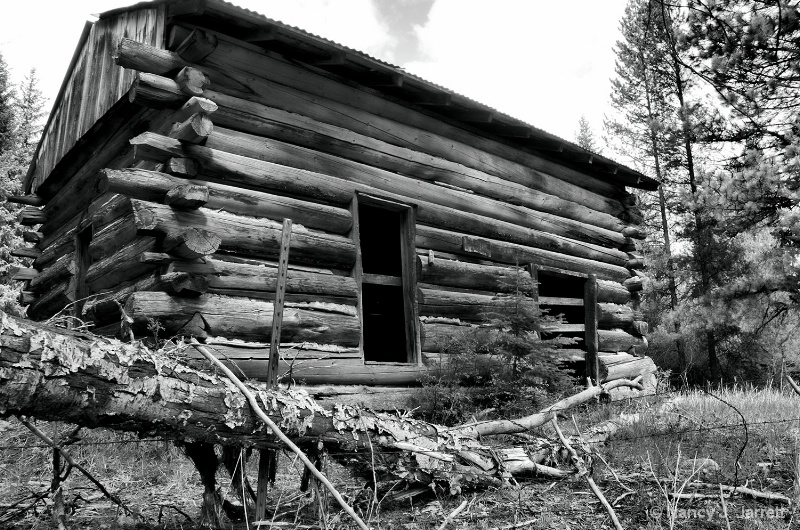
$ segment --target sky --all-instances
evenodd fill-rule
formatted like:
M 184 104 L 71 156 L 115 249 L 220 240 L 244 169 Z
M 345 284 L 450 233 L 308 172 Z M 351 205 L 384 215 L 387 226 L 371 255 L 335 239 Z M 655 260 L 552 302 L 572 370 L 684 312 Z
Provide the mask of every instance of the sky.
M 619 38 L 618 23 L 624 11 L 626 0 L 573 0 L 566 2 L 547 0 L 233 0 L 238 5 L 362 51 L 569 140 L 574 140 L 580 116 L 585 116 L 598 137 L 601 132 L 603 115 L 608 114 L 610 83 L 614 67 L 613 45 Z M 18 83 L 35 66 L 49 110 L 65 74 L 85 21 L 93 19 L 92 15 L 136 2 L 128 0 L 4 0 L 0 22 L 0 50 L 11 70 L 12 80 Z

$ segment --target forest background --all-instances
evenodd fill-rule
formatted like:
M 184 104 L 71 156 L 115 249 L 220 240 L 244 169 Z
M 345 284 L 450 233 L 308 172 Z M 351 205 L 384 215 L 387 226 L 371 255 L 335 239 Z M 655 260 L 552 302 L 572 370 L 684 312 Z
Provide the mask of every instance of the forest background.
M 767 381 L 800 370 L 800 9 L 796 0 L 630 0 L 620 23 L 622 38 L 615 46 L 616 68 L 610 96 L 612 109 L 597 136 L 584 118 L 579 122 L 575 140 L 584 147 L 619 159 L 663 183 L 656 193 L 640 193 L 641 211 L 649 235 L 640 248 L 647 265 L 642 308 L 651 327 L 649 353 L 659 364 L 687 382 L 728 380 Z M 0 309 L 13 314 L 25 314 L 18 302 L 20 285 L 10 279 L 16 267 L 29 266 L 25 258 L 14 257 L 14 249 L 23 246 L 23 228 L 16 222 L 20 207 L 4 199 L 21 193 L 21 185 L 46 118 L 34 68 L 19 85 L 13 85 L 0 47 L 0 234 Z

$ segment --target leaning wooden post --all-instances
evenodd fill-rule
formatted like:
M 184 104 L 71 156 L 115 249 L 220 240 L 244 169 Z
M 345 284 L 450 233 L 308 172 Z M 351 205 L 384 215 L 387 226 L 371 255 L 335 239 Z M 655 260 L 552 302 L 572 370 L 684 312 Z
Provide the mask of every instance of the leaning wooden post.
M 277 385 L 277 374 L 279 366 L 279 349 L 285 294 L 292 227 L 292 220 L 284 219 L 281 240 L 276 291 L 273 313 L 273 317 L 270 350 L 267 371 L 267 384 L 270 389 Z M 266 515 L 266 497 L 270 482 L 273 484 L 277 465 L 277 452 L 273 449 L 260 449 L 256 504 L 256 520 L 262 520 Z
M 287 278 L 288 264 L 290 246 L 292 227 L 292 221 L 286 218 L 283 223 L 278 272 L 275 301 L 274 306 L 269 361 L 267 373 L 267 383 L 269 387 L 274 387 L 277 383 L 277 374 L 279 363 L 279 349 L 284 303 L 284 298 Z
M 597 384 L 601 382 L 599 377 L 598 342 L 597 296 L 598 292 L 597 276 L 591 273 L 585 283 L 584 297 L 585 315 L 585 339 L 586 349 L 585 362 L 586 366 L 585 371 L 585 376 L 593 381 Z

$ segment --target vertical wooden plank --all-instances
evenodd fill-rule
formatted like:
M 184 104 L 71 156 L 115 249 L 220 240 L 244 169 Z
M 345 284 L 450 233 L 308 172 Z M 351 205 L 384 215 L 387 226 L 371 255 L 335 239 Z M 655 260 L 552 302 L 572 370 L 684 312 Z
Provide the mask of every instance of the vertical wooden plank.
M 266 498 L 270 483 L 274 483 L 275 472 L 277 465 L 277 452 L 273 449 L 261 449 L 259 452 L 259 461 L 258 476 L 256 492 L 256 502 L 255 521 L 261 521 L 266 519 Z
M 416 212 L 414 208 L 407 208 L 403 214 L 401 226 L 401 236 L 402 282 L 407 351 L 407 362 L 422 364 L 421 350 L 421 328 L 418 316 L 418 307 L 416 265 L 416 248 L 415 244 L 416 232 Z
M 153 27 L 155 31 L 152 36 L 151 44 L 156 47 L 164 49 L 166 48 L 166 3 L 162 3 L 156 7 L 155 21 L 156 21 Z
M 277 375 L 279 360 L 279 350 L 289 256 L 291 240 L 292 226 L 292 219 L 284 219 L 283 224 L 278 269 L 278 274 L 274 306 L 269 358 L 267 372 L 267 387 L 273 387 L 277 385 Z M 277 452 L 273 449 L 264 449 L 259 451 L 259 464 L 256 500 L 256 520 L 263 520 L 266 516 L 266 496 L 270 484 L 274 482 L 277 464 Z
M 76 268 L 74 292 L 72 293 L 74 302 L 73 307 L 73 316 L 80 318 L 82 313 L 83 301 L 89 294 L 88 288 L 86 284 L 86 275 L 91 263 L 91 257 L 89 253 L 89 246 L 92 240 L 94 228 L 92 224 L 75 234 L 75 258 Z
M 84 45 L 83 54 L 84 66 L 82 86 L 82 98 L 83 102 L 88 101 L 92 91 L 91 79 L 95 68 L 95 56 L 94 49 L 97 26 L 98 25 L 94 24 Z M 81 103 L 78 118 L 78 137 L 81 137 L 90 127 L 89 117 L 91 114 L 89 107 L 86 103 Z
M 532 283 L 532 297 L 538 308 L 539 298 L 539 266 L 535 264 L 531 263 L 528 266 L 528 271 L 530 275 Z
M 267 372 L 267 383 L 270 388 L 277 384 L 277 375 L 279 359 L 279 349 L 284 303 L 289 254 L 292 229 L 292 223 L 291 219 L 284 219 L 283 223 L 279 262 L 278 267 L 278 274 L 275 300 L 274 305 L 269 361 Z
M 355 281 L 357 292 L 357 310 L 360 334 L 359 339 L 359 351 L 363 361 L 364 357 L 364 334 L 363 313 L 362 290 L 362 281 L 363 275 L 362 258 L 360 242 L 358 202 L 358 197 L 354 195 L 349 207 L 353 222 L 349 236 L 352 240 L 355 246 L 356 252 L 356 259 L 351 274 Z
M 597 276 L 591 273 L 585 282 L 584 295 L 585 319 L 585 342 L 586 346 L 585 365 L 585 376 L 591 378 L 596 384 L 600 383 L 599 379 L 597 319 Z

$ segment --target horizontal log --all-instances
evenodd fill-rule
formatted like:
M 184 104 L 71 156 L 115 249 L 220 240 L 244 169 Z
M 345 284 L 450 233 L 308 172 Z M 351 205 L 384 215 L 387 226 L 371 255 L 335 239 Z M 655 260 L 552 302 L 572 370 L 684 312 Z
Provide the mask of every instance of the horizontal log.
M 392 412 L 399 410 L 425 409 L 430 407 L 433 403 L 420 403 L 419 398 L 420 390 L 415 387 L 403 387 L 330 384 L 332 385 L 299 385 L 295 387 L 307 392 L 319 404 L 327 409 L 333 409 L 337 406 L 347 405 L 366 408 L 373 411 L 387 411 Z
M 544 214 L 522 207 L 500 203 L 495 200 L 403 177 L 393 173 L 333 157 L 329 160 L 321 153 L 285 144 L 272 146 L 268 151 L 285 153 L 279 165 L 264 159 L 266 150 L 251 150 L 248 157 L 202 146 L 182 145 L 174 140 L 152 133 L 145 133 L 130 141 L 136 148 L 136 157 L 163 162 L 174 156 L 194 158 L 202 168 L 202 175 L 207 180 L 236 183 L 245 187 L 252 187 L 340 203 L 357 191 L 382 195 L 391 194 L 391 200 L 412 201 L 419 206 L 418 220 L 428 215 L 451 222 L 454 213 L 460 211 L 462 222 L 470 222 L 466 214 L 475 214 L 541 231 L 535 235 L 544 240 L 554 240 L 551 234 L 602 246 L 617 247 L 626 241 L 619 233 L 576 221 Z M 312 167 L 325 173 L 291 167 L 292 164 Z M 620 258 L 614 250 L 607 253 L 616 260 Z M 505 225 L 507 232 L 517 227 Z
M 543 306 L 558 306 L 562 307 L 567 306 L 582 307 L 584 306 L 584 302 L 583 298 L 554 297 L 546 296 L 539 296 L 538 299 L 539 304 Z
M 18 303 L 23 307 L 27 306 L 36 301 L 39 297 L 37 294 L 30 291 L 20 291 L 18 298 Z
M 34 231 L 24 231 L 22 235 L 24 241 L 30 243 L 36 243 L 40 242 L 43 238 L 42 232 Z
M 604 328 L 626 328 L 630 327 L 635 319 L 636 313 L 630 306 L 611 303 L 598 303 L 598 325 Z
M 609 330 L 598 330 L 599 350 L 605 352 L 629 352 L 630 348 L 634 348 L 637 354 L 644 354 L 648 348 L 648 343 L 645 337 L 638 337 L 619 329 L 613 329 Z
M 140 256 L 144 253 L 154 251 L 158 243 L 154 237 L 138 237 L 121 248 L 116 252 L 96 262 L 92 263 L 88 269 L 86 278 L 90 293 L 94 293 L 124 284 L 153 271 L 158 265 L 140 262 Z
M 89 244 L 88 249 L 89 254 L 93 261 L 97 261 L 109 256 L 116 252 L 121 248 L 130 243 L 138 237 L 138 229 L 135 222 L 133 211 L 131 211 L 126 215 L 119 218 L 104 226 L 98 228 Z
M 63 256 L 46 268 L 41 271 L 36 277 L 32 279 L 28 287 L 29 290 L 39 293 L 43 293 L 50 289 L 54 284 L 64 280 L 67 277 L 75 275 L 77 271 L 77 266 L 75 262 L 75 258 L 73 254 L 68 254 Z
M 40 273 L 36 269 L 23 267 L 14 266 L 9 268 L 9 277 L 14 281 L 28 281 L 36 278 Z
M 534 263 L 587 274 L 596 273 L 601 278 L 621 282 L 630 277 L 629 271 L 623 267 L 615 265 L 526 246 L 494 240 L 485 239 L 492 261 L 511 264 L 528 263 Z M 467 235 L 422 225 L 417 225 L 416 243 L 417 247 L 456 254 L 470 255 L 464 248 L 464 239 Z
M 239 263 L 219 260 L 207 256 L 205 259 L 196 261 L 174 261 L 168 267 L 167 272 L 183 272 L 200 275 L 206 278 L 211 292 L 236 296 L 237 291 L 243 293 L 262 293 L 260 297 L 265 297 L 276 290 L 278 276 L 277 263 L 272 266 L 247 263 Z M 324 297 L 328 296 L 355 299 L 357 295 L 356 281 L 351 277 L 331 274 L 326 274 L 288 269 L 286 281 L 286 293 L 310 295 L 305 300 L 320 299 L 315 297 Z
M 383 97 L 365 92 L 261 54 L 254 62 L 240 61 L 234 66 L 226 62 L 211 64 L 206 60 L 200 68 L 208 75 L 215 88 L 235 96 L 270 105 L 378 138 L 392 144 L 414 148 L 491 173 L 513 175 L 530 180 L 537 173 L 544 173 L 611 197 L 624 195 L 622 186 L 605 182 L 522 150 L 448 124 L 414 109 L 388 101 Z M 177 55 L 123 38 L 118 49 L 118 64 L 142 72 L 165 74 L 188 64 Z M 252 68 L 257 68 L 261 71 L 253 77 Z M 214 100 L 205 89 L 203 96 Z M 303 92 L 292 87 L 302 87 Z
M 209 116 L 218 110 L 218 105 L 209 99 L 200 97 L 191 97 L 172 115 L 171 119 L 175 122 L 182 122 L 196 115 L 204 115 L 207 117 L 213 118 L 213 116 Z
M 630 269 L 641 269 L 645 268 L 645 263 L 643 259 L 639 258 L 631 258 L 633 259 L 629 259 L 626 263 L 625 266 Z
M 45 205 L 47 201 L 42 197 L 34 194 L 32 195 L 12 195 L 7 197 L 6 201 L 12 203 L 21 204 L 31 206 L 39 207 Z
M 192 96 L 199 96 L 203 94 L 205 87 L 209 85 L 211 81 L 209 77 L 198 69 L 189 66 L 181 68 L 175 79 L 182 93 Z
M 166 135 L 177 140 L 194 144 L 198 144 L 205 141 L 213 129 L 213 124 L 210 118 L 204 113 L 198 113 L 179 123 L 175 123 Z
M 140 234 L 164 234 L 179 233 L 189 228 L 201 228 L 215 234 L 221 238 L 220 249 L 232 252 L 236 252 L 255 257 L 274 257 L 279 255 L 282 225 L 272 221 L 235 215 L 203 208 L 196 210 L 176 210 L 160 204 L 131 199 L 136 224 Z M 346 268 L 351 267 L 355 261 L 355 246 L 351 239 L 342 236 L 297 229 L 292 231 L 290 260 L 297 262 L 333 264 Z
M 195 177 L 198 173 L 198 168 L 197 164 L 194 160 L 186 158 L 179 158 L 170 158 L 165 162 L 163 171 L 172 175 L 181 176 L 187 178 Z
M 627 354 L 617 354 L 615 355 L 599 355 L 598 358 L 600 370 L 600 378 L 602 382 L 612 381 L 622 379 L 634 379 L 639 376 L 654 373 L 658 368 L 650 357 L 639 357 Z
M 244 340 L 269 340 L 272 327 L 273 302 L 206 294 L 196 298 L 177 298 L 161 292 L 136 292 L 129 297 L 125 306 L 125 313 L 133 319 L 132 328 L 136 333 L 147 334 L 148 319 L 157 319 L 164 327 L 164 336 L 184 335 L 200 337 L 215 336 L 238 338 Z M 357 346 L 360 338 L 359 317 L 337 313 L 285 307 L 281 331 L 281 340 L 296 342 L 309 342 L 347 346 Z
M 24 258 L 35 259 L 41 256 L 42 251 L 37 248 L 25 247 L 18 247 L 11 249 L 10 254 L 15 257 Z
M 48 217 L 45 211 L 33 206 L 26 206 L 18 213 L 18 223 L 24 226 L 31 226 L 45 223 Z
M 623 285 L 632 293 L 640 291 L 643 289 L 643 281 L 641 277 L 635 276 L 631 276 L 633 277 L 628 278 L 623 281 Z
M 321 359 L 319 360 L 306 360 L 295 365 L 290 372 L 288 363 L 281 361 L 279 373 L 284 376 L 302 384 L 382 385 L 416 385 L 430 369 L 416 364 L 390 363 L 365 364 L 362 359 Z M 260 381 L 266 381 L 266 363 L 260 360 L 238 360 L 236 361 L 227 361 L 226 364 L 235 365 L 234 371 L 244 373 L 247 377 Z
M 455 164 L 450 171 L 441 171 L 432 175 L 430 164 L 412 163 L 406 158 L 421 158 L 429 162 L 432 157 L 407 149 L 398 148 L 348 131 L 335 128 L 304 117 L 300 123 L 310 130 L 310 134 L 300 134 L 301 138 L 310 136 L 314 139 L 295 145 L 295 135 L 287 134 L 291 129 L 283 123 L 275 124 L 267 130 L 259 130 L 257 134 L 270 136 L 270 139 L 221 127 L 216 128 L 205 145 L 211 148 L 322 173 L 330 172 L 332 167 L 341 166 L 358 168 L 364 165 L 375 169 L 398 173 L 429 184 L 443 185 L 451 189 L 480 195 L 507 203 L 528 207 L 533 210 L 584 223 L 620 233 L 627 225 L 617 217 L 549 193 L 553 191 L 563 192 L 564 186 L 571 190 L 570 197 L 581 199 L 575 195 L 589 193 L 580 188 L 572 190 L 571 185 L 562 181 L 533 189 L 527 185 L 511 182 Z M 224 111 L 216 117 L 236 130 L 242 128 L 241 119 L 237 117 L 227 120 Z M 318 152 L 315 158 L 304 156 L 309 150 Z M 329 130 L 321 139 L 315 130 Z M 378 144 L 379 151 L 371 151 L 367 146 Z M 438 165 L 448 165 L 446 161 L 437 158 Z M 357 136 L 346 141 L 340 140 L 344 136 Z M 324 148 L 338 142 L 336 149 Z M 407 163 L 399 164 L 398 159 Z
M 195 209 L 204 206 L 208 202 L 209 194 L 209 186 L 192 184 L 179 184 L 169 189 L 164 196 L 164 203 L 176 208 Z
M 182 145 L 174 140 L 150 133 L 145 133 L 132 140 L 137 149 L 145 149 L 136 155 L 162 160 L 175 156 L 198 158 L 205 179 L 233 182 L 246 187 L 262 187 L 313 198 L 352 197 L 357 191 L 401 202 L 409 202 L 409 194 L 417 207 L 417 220 L 421 222 L 485 234 L 491 237 L 506 238 L 551 250 L 576 254 L 587 259 L 596 259 L 622 265 L 628 260 L 625 254 L 611 248 L 604 248 L 601 244 L 616 245 L 618 234 L 586 226 L 585 230 L 563 225 L 544 218 L 528 209 L 498 203 L 492 200 L 450 190 L 446 193 L 461 193 L 449 201 L 455 208 L 437 204 L 448 201 L 440 186 L 433 190 L 423 190 L 425 196 L 436 203 L 416 199 L 422 183 L 402 183 L 403 177 L 391 174 L 380 180 L 365 179 L 381 188 L 368 184 L 272 164 L 264 161 L 214 150 L 200 146 Z M 568 237 L 537 230 L 529 230 L 523 227 L 538 228 L 564 233 L 583 242 L 576 242 Z M 339 173 L 348 179 L 358 179 L 362 177 L 357 171 Z M 473 212 L 480 212 L 486 216 L 478 216 Z M 302 179 L 302 186 L 298 186 L 298 179 Z M 459 201 L 466 197 L 467 203 Z
M 209 209 L 226 211 L 235 214 L 266 218 L 278 221 L 288 218 L 309 228 L 314 228 L 337 234 L 347 234 L 352 226 L 352 216 L 348 210 L 307 201 L 250 190 L 243 190 L 229 185 L 199 180 L 188 180 L 163 173 L 133 169 L 124 170 L 105 170 L 99 177 L 99 186 L 103 189 L 135 198 L 153 202 L 163 202 L 170 191 L 177 187 L 188 184 L 208 188 L 208 197 L 204 206 Z
M 26 312 L 27 317 L 34 320 L 44 320 L 52 317 L 58 313 L 64 310 L 75 301 L 74 295 L 76 291 L 75 280 L 74 276 L 53 285 L 29 305 Z
M 192 227 L 188 227 L 166 233 L 161 245 L 163 251 L 182 259 L 192 260 L 216 253 L 220 246 L 222 241 L 221 236 L 204 228 Z
M 636 239 L 642 240 L 646 238 L 646 234 L 645 230 L 641 227 L 635 226 L 629 226 L 622 230 L 623 236 L 631 238 Z
M 424 352 L 442 352 L 449 343 L 460 335 L 469 333 L 475 327 L 432 322 L 423 322 L 420 327 L 421 329 L 421 347 Z
M 536 198 L 524 207 L 514 205 L 519 204 L 522 191 L 515 189 L 499 197 L 497 193 L 484 193 L 488 190 L 496 190 L 498 186 L 490 184 L 480 188 L 482 195 L 465 193 L 462 186 L 444 188 L 436 183 L 411 178 L 399 177 L 395 173 L 341 157 L 319 152 L 316 144 L 308 148 L 272 139 L 266 139 L 243 133 L 223 130 L 209 139 L 208 147 L 252 158 L 339 177 L 417 200 L 423 200 L 492 217 L 491 212 L 480 206 L 484 203 L 493 204 L 496 209 L 502 204 L 521 215 L 538 220 L 535 226 L 530 227 L 568 237 L 570 230 L 585 233 L 592 241 L 610 238 L 620 245 L 624 240 L 620 232 L 626 226 L 613 217 L 542 193 L 533 194 Z
M 646 336 L 649 332 L 649 326 L 648 322 L 641 320 L 635 320 L 631 327 L 631 332 L 635 335 L 642 337 Z
M 170 255 L 166 253 L 154 252 L 143 252 L 140 256 L 140 260 L 142 263 L 146 263 L 163 265 L 167 265 L 171 263 L 175 260 L 175 257 Z
M 512 296 L 494 296 L 487 294 L 468 293 L 420 288 L 418 294 L 419 312 L 420 316 L 431 316 L 462 319 L 473 321 L 484 321 L 500 311 L 510 310 L 516 303 Z M 535 307 L 532 298 L 529 303 L 531 310 Z
M 113 322 L 122 322 L 121 310 L 127 299 L 132 293 L 142 291 L 162 291 L 170 295 L 190 297 L 198 296 L 208 291 L 208 283 L 206 277 L 183 272 L 162 274 L 154 273 L 126 287 L 118 288 L 112 291 L 102 292 L 88 298 L 82 307 L 83 319 L 93 322 L 97 327 Z
M 286 111 L 208 90 L 206 94 L 216 99 L 221 105 L 221 112 L 214 116 L 215 123 L 220 126 L 261 136 L 266 136 L 331 154 L 418 179 L 434 181 L 479 193 L 513 203 L 529 206 L 535 209 L 561 207 L 556 213 L 580 220 L 586 215 L 595 215 L 580 209 L 584 207 L 606 215 L 599 217 L 601 226 L 617 231 L 622 224 L 615 216 L 623 209 L 618 202 L 592 193 L 578 186 L 538 173 L 535 178 L 521 178 L 514 181 L 503 178 L 505 173 L 496 176 L 410 148 L 396 146 L 373 137 L 312 119 L 302 114 Z M 184 99 L 177 84 L 166 78 L 149 74 L 138 74 L 137 83 L 144 90 L 141 99 L 134 88 L 131 96 L 147 105 L 148 93 L 158 90 L 162 98 L 174 97 L 173 104 L 178 104 Z M 218 134 L 212 134 L 209 141 L 225 150 L 224 145 L 230 145 L 231 140 L 219 137 L 223 130 L 217 127 Z
M 598 295 L 597 293 L 598 302 L 611 302 L 619 304 L 625 304 L 631 300 L 631 293 L 621 284 L 617 282 L 605 280 L 598 280 L 597 284 L 598 288 Z
M 484 265 L 463 262 L 445 259 L 437 259 L 432 262 L 428 259 L 418 257 L 417 262 L 418 271 L 417 280 L 422 283 L 451 287 L 493 292 L 514 292 L 521 286 L 530 287 L 531 278 L 528 272 L 520 268 Z

